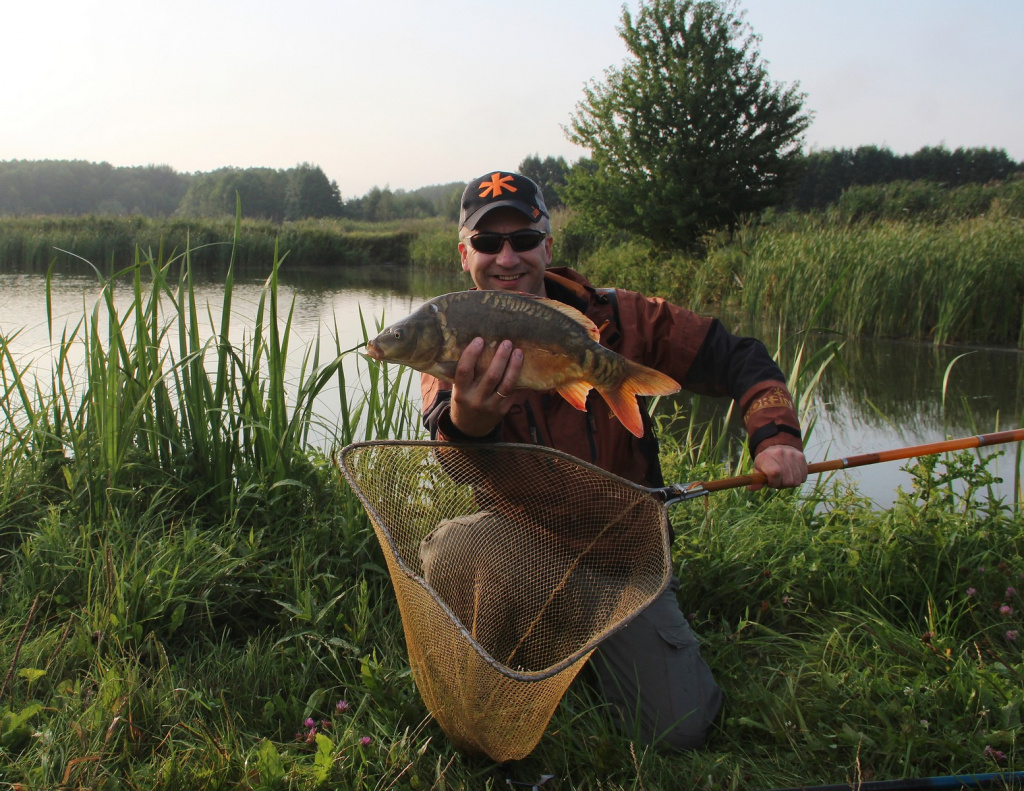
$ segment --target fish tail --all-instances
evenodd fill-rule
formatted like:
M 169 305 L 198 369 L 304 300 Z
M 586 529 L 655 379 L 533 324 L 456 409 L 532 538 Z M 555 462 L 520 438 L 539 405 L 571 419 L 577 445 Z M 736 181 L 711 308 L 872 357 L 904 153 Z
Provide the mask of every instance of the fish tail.
M 638 437 L 642 437 L 644 430 L 638 402 L 636 397 L 640 395 L 670 395 L 680 390 L 680 385 L 672 378 L 660 372 L 627 359 L 625 374 L 617 387 L 611 388 L 597 387 L 598 391 L 625 428 Z

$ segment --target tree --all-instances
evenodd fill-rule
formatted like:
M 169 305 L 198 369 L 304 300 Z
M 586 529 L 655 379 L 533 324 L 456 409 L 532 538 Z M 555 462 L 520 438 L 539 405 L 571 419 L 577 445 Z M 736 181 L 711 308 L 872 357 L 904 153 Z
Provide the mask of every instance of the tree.
M 591 152 L 587 167 L 574 167 L 562 192 L 567 204 L 584 212 L 597 227 L 617 228 L 644 235 L 664 248 L 692 248 L 705 231 L 734 224 L 740 216 L 778 203 L 795 178 L 801 138 L 811 119 L 802 110 L 804 96 L 794 87 L 771 82 L 759 56 L 758 38 L 736 10 L 736 0 L 642 0 L 635 19 L 624 7 L 619 33 L 630 53 L 621 67 L 607 70 L 603 84 L 592 80 L 571 119 L 568 137 Z
M 562 207 L 561 191 L 564 186 L 569 167 L 564 158 L 548 156 L 542 161 L 538 154 L 525 157 L 518 167 L 518 172 L 530 178 L 540 186 L 548 209 L 552 210 Z
M 190 185 L 176 213 L 186 217 L 216 217 L 233 216 L 236 210 L 236 200 L 240 198 L 243 216 L 280 222 L 284 218 L 286 189 L 288 180 L 285 171 L 269 168 L 223 168 L 196 176 Z
M 295 220 L 310 217 L 316 218 L 340 216 L 342 207 L 340 191 L 336 182 L 329 180 L 321 168 L 307 163 L 303 163 L 288 171 L 288 183 L 285 195 L 285 220 Z

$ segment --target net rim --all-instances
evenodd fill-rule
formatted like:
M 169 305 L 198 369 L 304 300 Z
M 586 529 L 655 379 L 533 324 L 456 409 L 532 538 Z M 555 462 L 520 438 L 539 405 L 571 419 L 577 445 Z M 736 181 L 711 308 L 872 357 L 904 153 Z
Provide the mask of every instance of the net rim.
M 549 678 L 576 664 L 607 638 L 623 629 L 668 589 L 672 575 L 670 535 L 667 504 L 655 496 L 655 490 L 628 480 L 562 451 L 545 446 L 520 443 L 445 442 L 430 440 L 368 440 L 348 444 L 340 450 L 338 466 L 348 483 L 389 545 L 394 560 L 405 575 L 426 590 L 442 608 L 459 631 L 480 657 L 495 670 L 506 677 L 523 682 L 536 682 Z M 498 661 L 476 640 L 430 584 L 407 565 L 399 548 L 384 520 L 357 482 L 347 463 L 352 454 L 367 448 L 388 446 L 490 450 L 508 449 L 553 457 L 577 466 L 627 487 L 655 501 L 659 515 L 664 572 L 658 589 L 640 606 L 616 625 L 554 665 L 539 671 L 518 671 Z

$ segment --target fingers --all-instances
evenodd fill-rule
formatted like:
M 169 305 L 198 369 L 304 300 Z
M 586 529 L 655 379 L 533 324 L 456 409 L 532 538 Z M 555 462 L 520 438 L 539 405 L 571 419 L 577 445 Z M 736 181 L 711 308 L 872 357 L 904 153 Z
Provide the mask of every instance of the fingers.
M 794 487 L 803 483 L 807 477 L 807 465 L 806 458 L 802 451 L 788 445 L 773 445 L 758 453 L 754 461 L 754 468 L 768 479 L 766 484 L 774 488 Z M 765 484 L 758 483 L 747 487 L 752 491 L 762 488 Z
M 509 397 L 516 385 L 523 365 L 523 353 L 509 341 L 504 341 L 495 348 L 493 356 L 481 370 L 486 360 L 484 340 L 476 337 L 467 347 L 461 356 L 457 365 L 452 387 L 451 418 L 456 427 L 464 433 L 473 436 L 482 436 L 487 434 L 500 422 L 511 407 L 513 402 Z

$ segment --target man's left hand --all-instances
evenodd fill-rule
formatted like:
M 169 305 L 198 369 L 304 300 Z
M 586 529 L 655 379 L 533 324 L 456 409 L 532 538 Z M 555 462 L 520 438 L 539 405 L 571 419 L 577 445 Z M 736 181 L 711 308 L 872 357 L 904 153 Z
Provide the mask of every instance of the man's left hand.
M 754 469 L 767 477 L 767 484 L 773 488 L 794 487 L 803 483 L 807 477 L 807 461 L 803 452 L 789 445 L 778 444 L 770 446 L 758 453 L 754 460 Z M 760 483 L 750 484 L 748 489 L 754 491 L 761 488 L 766 484 Z

